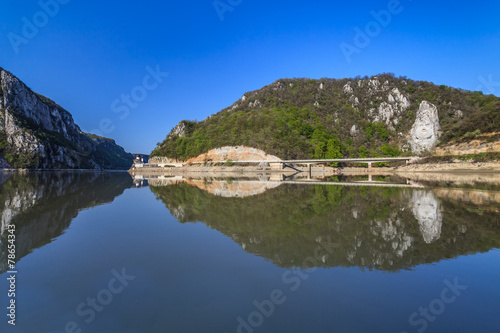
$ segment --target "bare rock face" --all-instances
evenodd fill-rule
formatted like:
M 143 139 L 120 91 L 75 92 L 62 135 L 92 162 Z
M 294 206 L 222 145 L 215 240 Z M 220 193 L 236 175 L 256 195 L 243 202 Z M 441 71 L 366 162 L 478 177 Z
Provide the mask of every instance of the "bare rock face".
M 410 105 L 408 98 L 401 93 L 400 92 L 398 88 L 396 86 L 391 92 L 388 97 L 389 101 L 390 101 L 392 97 L 392 103 L 396 102 L 400 108 L 402 110 L 406 110 Z
M 357 135 L 358 133 L 358 127 L 357 129 L 356 125 L 353 125 L 350 130 L 351 137 L 352 135 L 353 137 Z
M 173 128 L 169 135 L 169 137 L 175 137 L 173 138 L 179 137 L 183 137 L 185 134 L 186 127 L 185 123 L 181 121 Z
M 353 93 L 353 90 L 351 86 L 350 87 L 350 83 L 346 83 L 348 84 L 344 85 L 343 89 L 344 93 Z
M 463 112 L 460 110 L 456 110 L 454 113 L 455 118 L 462 119 L 463 117 Z
M 228 160 L 239 161 L 264 160 L 272 161 L 281 160 L 278 157 L 268 154 L 264 151 L 259 149 L 249 147 L 241 146 L 225 146 L 227 147 L 222 147 L 211 150 L 194 158 L 187 160 L 187 163 L 191 163 L 198 162 L 202 163 L 206 161 L 215 162 L 223 162 Z
M 378 113 L 374 117 L 374 121 L 378 121 L 386 123 L 388 125 L 392 124 L 391 123 L 392 117 L 393 119 L 396 114 L 397 116 L 398 110 L 392 106 L 394 105 L 386 102 L 382 102 L 379 107 L 378 109 Z
M 413 152 L 419 154 L 427 150 L 431 150 L 434 146 L 438 139 L 438 132 L 440 128 L 438 114 L 436 106 L 426 101 L 422 101 L 416 115 L 416 119 L 410 131 L 410 138 L 409 142 Z
M 371 80 L 367 83 L 370 87 L 369 91 L 372 94 L 377 94 L 377 99 L 382 100 L 382 101 L 377 109 L 373 108 L 369 109 L 370 120 L 373 122 L 384 122 L 390 129 L 394 129 L 396 125 L 400 122 L 401 117 L 410 105 L 409 98 L 400 92 L 398 88 L 393 88 L 389 93 L 385 92 L 390 88 L 385 82 L 381 88 L 378 80 Z
M 440 204 L 434 193 L 427 191 L 414 191 L 410 203 L 414 217 L 416 218 L 419 224 L 423 239 L 428 244 L 433 242 L 440 238 L 442 222 L 442 213 Z
M 250 108 L 257 108 L 261 107 L 261 103 L 258 99 L 253 102 L 250 102 L 249 105 Z

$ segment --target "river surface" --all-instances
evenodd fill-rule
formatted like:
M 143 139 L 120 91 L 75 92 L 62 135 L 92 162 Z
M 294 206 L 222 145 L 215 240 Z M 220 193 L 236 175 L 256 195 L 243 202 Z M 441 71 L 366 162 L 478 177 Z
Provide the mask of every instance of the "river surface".
M 257 333 L 262 332 L 500 332 L 500 187 L 498 182 L 418 180 L 390 176 L 336 177 L 320 180 L 272 175 L 243 178 L 132 177 L 126 173 L 58 173 L 0 174 L 0 211 L 1 215 L 0 266 L 0 332 L 44 333 L 67 332 L 221 332 Z M 15 326 L 8 323 L 9 304 L 15 302 Z M 9 267 L 9 247 L 15 244 L 15 258 Z

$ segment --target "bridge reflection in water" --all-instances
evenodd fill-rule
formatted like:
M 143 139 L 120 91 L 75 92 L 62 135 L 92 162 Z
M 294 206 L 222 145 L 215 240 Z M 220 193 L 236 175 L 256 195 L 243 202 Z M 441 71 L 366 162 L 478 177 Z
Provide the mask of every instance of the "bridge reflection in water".
M 324 177 L 312 177 L 310 173 L 307 174 L 299 172 L 293 174 L 275 173 L 250 176 L 232 175 L 232 177 L 202 176 L 202 174 L 190 173 L 189 176 L 181 175 L 133 175 L 134 181 L 138 186 L 144 186 L 147 182 L 155 186 L 163 186 L 185 181 L 192 181 L 199 180 L 204 182 L 211 181 L 220 181 L 224 182 L 229 181 L 250 184 L 262 184 L 262 187 L 268 187 L 271 185 L 277 185 L 270 187 L 275 187 L 284 184 L 317 185 L 354 186 L 390 187 L 413 188 L 423 188 L 424 186 L 414 181 L 393 177 L 392 182 L 388 175 L 379 175 L 370 173 L 364 176 L 350 177 L 355 180 L 349 180 L 342 176 Z

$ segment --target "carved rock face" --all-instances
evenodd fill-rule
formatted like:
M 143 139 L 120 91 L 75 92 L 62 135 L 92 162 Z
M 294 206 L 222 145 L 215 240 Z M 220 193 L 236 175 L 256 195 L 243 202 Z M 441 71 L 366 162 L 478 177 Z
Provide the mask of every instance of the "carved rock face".
M 439 119 L 436 106 L 426 101 L 422 101 L 418 110 L 415 122 L 410 132 L 411 140 L 410 138 L 410 143 L 413 152 L 418 154 L 426 150 L 432 149 L 438 138 L 439 124 Z

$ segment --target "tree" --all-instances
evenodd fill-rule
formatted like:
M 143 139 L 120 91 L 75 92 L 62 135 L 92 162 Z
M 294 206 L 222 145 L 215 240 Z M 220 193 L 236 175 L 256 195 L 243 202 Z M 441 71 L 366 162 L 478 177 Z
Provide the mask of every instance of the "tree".
M 400 155 L 401 153 L 401 151 L 396 147 L 392 147 L 387 144 L 381 146 L 380 149 L 384 155 L 391 157 L 396 157 Z
M 335 159 L 342 158 L 343 156 L 342 151 L 343 149 L 342 144 L 338 138 L 335 138 L 328 140 L 327 145 L 326 159 Z M 331 164 L 333 165 L 331 166 L 337 167 L 338 163 L 336 162 Z
M 367 148 L 363 145 L 361 145 L 358 149 L 358 157 L 363 158 L 367 158 L 369 156 L 369 152 Z
M 325 157 L 325 151 L 326 145 L 324 142 L 320 141 L 321 142 L 318 142 L 314 151 L 314 158 L 316 158 L 320 159 Z

